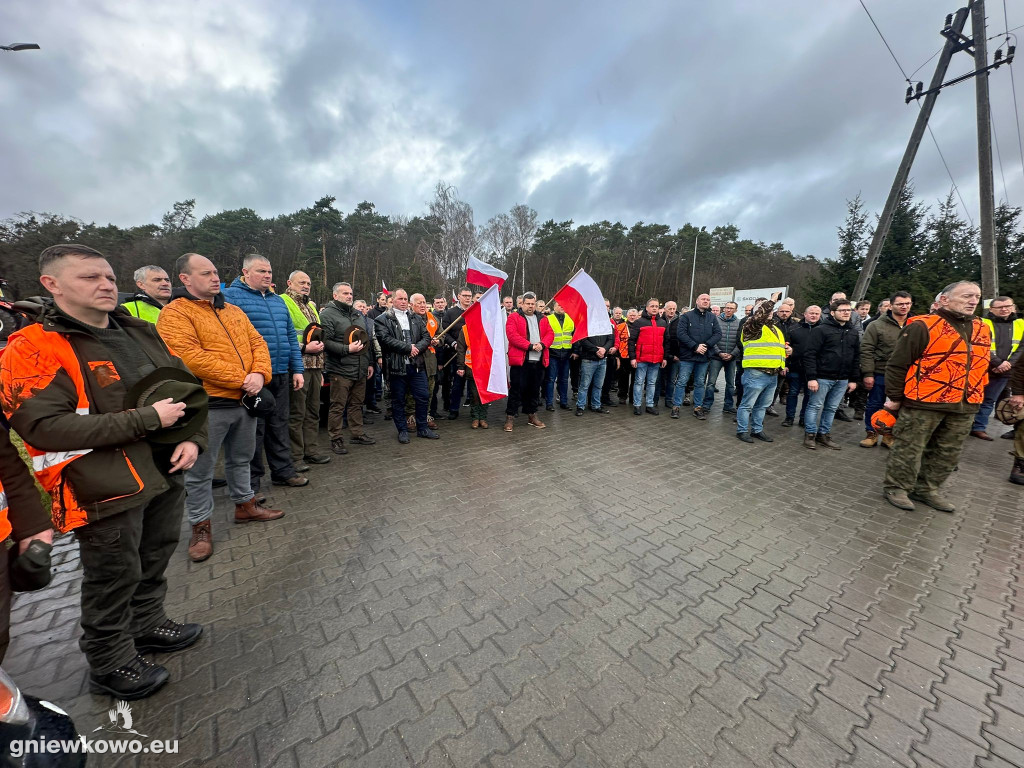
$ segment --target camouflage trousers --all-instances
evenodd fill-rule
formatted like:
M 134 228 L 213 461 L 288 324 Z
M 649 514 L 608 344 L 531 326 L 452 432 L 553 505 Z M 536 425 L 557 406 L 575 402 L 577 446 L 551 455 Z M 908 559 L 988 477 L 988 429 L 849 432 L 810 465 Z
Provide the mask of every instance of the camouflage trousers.
M 963 444 L 970 431 L 976 413 L 951 413 L 906 407 L 901 409 L 893 431 L 894 442 L 889 453 L 883 487 L 890 489 L 902 489 L 908 492 L 925 492 L 936 491 L 957 467 Z
M 1024 458 L 1024 422 L 1018 422 L 1015 427 L 1014 448 L 1014 455 L 1018 458 Z

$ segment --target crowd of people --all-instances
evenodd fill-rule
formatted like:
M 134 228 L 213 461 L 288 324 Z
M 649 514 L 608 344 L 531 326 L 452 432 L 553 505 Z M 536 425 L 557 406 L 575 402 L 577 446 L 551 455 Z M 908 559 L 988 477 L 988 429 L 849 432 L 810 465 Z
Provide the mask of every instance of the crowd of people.
M 399 289 L 367 301 L 355 298 L 351 283 L 338 282 L 321 308 L 311 301 L 311 278 L 301 270 L 289 274 L 281 291 L 267 257 L 246 255 L 240 275 L 224 287 L 215 263 L 197 252 L 179 257 L 172 278 L 159 266 L 142 266 L 134 275 L 138 293 L 124 297 L 103 254 L 86 246 L 62 243 L 42 251 L 39 282 L 51 296 L 17 303 L 31 318 L 0 355 L 0 402 L 6 422 L 0 437 L 0 538 L 12 538 L 17 548 L 0 547 L 0 579 L 5 579 L 8 558 L 18 558 L 36 540 L 48 546 L 55 530 L 76 534 L 83 566 L 81 647 L 89 663 L 91 688 L 126 700 L 149 696 L 168 680 L 168 671 L 145 655 L 184 649 L 199 640 L 202 626 L 175 622 L 164 612 L 165 569 L 178 543 L 183 510 L 191 528 L 187 557 L 199 563 L 214 555 L 214 487 L 225 484 L 237 524 L 271 522 L 286 511 L 268 507 L 264 479 L 283 487 L 308 486 L 310 468 L 377 441 L 365 428 L 380 414 L 392 421 L 398 443 L 439 438 L 438 420 L 458 421 L 467 407 L 471 429 L 489 429 L 491 404 L 483 402 L 473 375 L 473 352 L 463 315 L 481 295 L 468 285 L 449 301 Z M 719 395 L 743 443 L 773 442 L 765 417 L 804 431 L 802 445 L 809 450 L 841 450 L 831 431 L 835 420 L 865 420 L 864 448 L 889 448 L 882 495 L 898 509 L 914 510 L 914 500 L 948 513 L 956 508 L 941 492 L 968 435 L 987 441 L 993 410 L 1004 399 L 1008 413 L 1024 410 L 1024 322 L 1009 297 L 997 297 L 983 318 L 975 317 L 982 291 L 966 280 L 946 286 L 924 314 L 914 315 L 915 298 L 900 290 L 877 309 L 836 292 L 824 306 L 809 305 L 798 316 L 794 300 L 759 299 L 740 312 L 734 301 L 715 307 L 706 293 L 690 308 L 652 298 L 640 309 L 607 305 L 610 333 L 574 339 L 574 323 L 557 301 L 545 302 L 532 293 L 504 297 L 508 374 L 503 431 L 514 432 L 521 412 L 524 426 L 545 430 L 541 409 L 606 416 L 623 405 L 637 417 L 688 414 L 705 423 Z M 35 478 L 53 498 L 52 515 L 43 511 L 28 468 L 11 445 L 8 427 L 23 439 Z M 1016 426 L 1010 481 L 1024 485 L 1024 427 Z M 7 643 L 10 584 L 0 580 L 0 659 Z M 328 445 L 320 442 L 321 400 L 326 405 Z M 224 478 L 214 476 L 222 452 Z

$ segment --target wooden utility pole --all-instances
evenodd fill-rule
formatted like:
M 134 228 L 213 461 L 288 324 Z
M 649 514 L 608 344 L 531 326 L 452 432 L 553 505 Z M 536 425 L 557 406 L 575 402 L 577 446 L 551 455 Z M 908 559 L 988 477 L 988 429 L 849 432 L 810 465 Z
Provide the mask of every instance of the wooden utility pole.
M 957 40 L 962 34 L 969 11 L 968 7 L 957 10 L 951 26 L 946 31 L 953 33 L 948 34 L 929 87 L 929 93 L 925 97 L 889 194 L 883 209 L 853 294 L 853 301 L 862 300 L 866 294 L 888 232 L 901 194 L 908 180 L 910 171 L 926 129 L 933 108 L 953 54 L 964 47 Z
M 999 283 L 996 253 L 994 214 L 995 210 L 990 102 L 989 97 L 989 81 L 984 0 L 973 0 L 971 6 L 975 69 L 978 73 L 975 79 L 979 174 L 980 232 L 982 299 L 994 299 L 998 296 Z

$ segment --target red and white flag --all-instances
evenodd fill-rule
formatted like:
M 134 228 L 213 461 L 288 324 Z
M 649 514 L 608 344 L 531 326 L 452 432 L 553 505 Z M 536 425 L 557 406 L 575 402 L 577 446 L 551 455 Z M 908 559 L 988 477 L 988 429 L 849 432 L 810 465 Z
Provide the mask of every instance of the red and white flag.
M 386 295 L 390 295 L 390 291 L 387 288 L 382 278 L 382 283 L 383 293 Z
M 463 314 L 472 362 L 471 369 L 481 401 L 485 404 L 508 396 L 507 361 L 505 350 L 506 317 L 501 305 L 498 285 L 492 285 L 482 296 L 480 300 L 472 305 Z
M 591 336 L 613 334 L 613 328 L 605 306 L 602 291 L 596 283 L 584 270 L 580 270 L 569 280 L 567 284 L 554 295 L 553 300 L 558 302 L 572 320 L 574 324 L 573 342 Z
M 508 277 L 507 273 L 503 272 L 492 265 L 474 257 L 470 256 L 468 260 L 467 269 L 467 283 L 484 287 L 488 287 L 494 285 L 500 289 Z

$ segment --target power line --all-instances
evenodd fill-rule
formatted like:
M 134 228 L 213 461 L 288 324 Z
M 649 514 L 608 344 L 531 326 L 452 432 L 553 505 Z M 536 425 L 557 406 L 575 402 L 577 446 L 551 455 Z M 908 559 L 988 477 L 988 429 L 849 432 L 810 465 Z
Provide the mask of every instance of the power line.
M 954 178 L 930 124 L 928 124 L 927 129 L 958 198 L 961 205 L 972 227 L 974 226 L 973 220 L 960 192 L 959 187 Z M 863 0 L 858 0 L 875 29 L 907 83 L 911 82 L 904 69 L 865 4 Z M 1022 167 L 1024 167 L 1024 148 L 1022 148 Z M 943 49 L 941 49 L 928 59 L 928 62 Z M 927 60 L 915 73 L 928 63 Z M 918 109 L 923 107 L 918 100 Z M 1004 1 L 1004 12 L 1005 10 L 1005 0 Z
M 875 29 L 903 76 L 906 82 L 910 83 L 910 80 L 886 39 L 869 11 L 864 3 L 864 0 L 858 0 Z
M 1014 112 L 1016 123 L 1019 149 L 1020 153 L 1022 172 L 1024 172 L 1024 141 L 1022 141 L 1022 137 L 1019 113 L 1015 88 L 1015 80 L 1012 65 L 1009 67 L 1014 107 Z M 1004 25 L 1008 28 L 1008 17 L 1006 0 L 1003 0 L 1004 20 Z M 1007 30 L 1006 39 L 1008 40 L 1008 34 L 1010 30 Z
M 910 79 L 919 71 L 941 53 L 944 46 L 937 50 L 923 63 L 910 74 Z
M 974 223 L 969 211 L 961 195 L 959 187 L 955 181 L 948 164 L 940 148 L 930 123 L 927 128 L 942 162 L 944 166 L 963 209 L 973 229 Z
M 998 136 L 990 102 L 989 105 L 990 120 L 996 151 L 1002 182 L 1004 189 L 1004 202 L 1009 202 L 1006 182 L 1001 157 L 1001 153 L 998 141 Z

